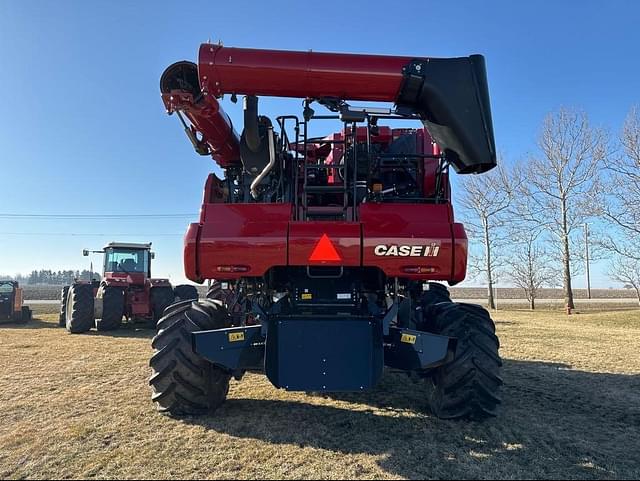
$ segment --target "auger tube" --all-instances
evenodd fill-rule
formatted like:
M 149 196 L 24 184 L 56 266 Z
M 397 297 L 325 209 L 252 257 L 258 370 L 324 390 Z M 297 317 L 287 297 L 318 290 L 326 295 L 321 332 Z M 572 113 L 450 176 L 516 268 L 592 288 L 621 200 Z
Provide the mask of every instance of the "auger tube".
M 459 173 L 481 173 L 496 166 L 496 155 L 484 58 L 480 55 L 456 58 L 440 58 L 304 52 L 235 48 L 209 44 L 202 44 L 199 51 L 198 72 L 200 85 L 204 93 L 218 97 L 227 93 L 237 95 L 289 97 L 319 99 L 323 98 L 380 102 L 395 102 L 405 113 L 418 115 L 431 135 Z

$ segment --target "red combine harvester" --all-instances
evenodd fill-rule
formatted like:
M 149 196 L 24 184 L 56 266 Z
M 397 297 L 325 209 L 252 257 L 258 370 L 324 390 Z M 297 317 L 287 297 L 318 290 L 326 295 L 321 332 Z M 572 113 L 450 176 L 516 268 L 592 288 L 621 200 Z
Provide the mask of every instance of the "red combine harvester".
M 480 56 L 445 59 L 258 50 L 202 44 L 197 65 L 186 60 L 167 67 L 159 83 L 167 113 L 178 115 L 197 153 L 211 156 L 224 171 L 224 178 L 209 174 L 199 221 L 190 225 L 185 236 L 184 263 L 187 277 L 196 282 L 216 279 L 205 301 L 175 303 L 160 321 L 151 360 L 153 399 L 160 411 L 177 415 L 213 412 L 225 399 L 231 376 L 239 380 L 246 371 L 263 371 L 276 388 L 301 391 L 364 391 L 377 385 L 385 366 L 427 380 L 427 397 L 433 414 L 445 418 L 493 416 L 499 403 L 500 371 L 499 343 L 490 315 L 479 306 L 452 302 L 441 280 L 453 285 L 466 278 L 467 242 L 464 227 L 454 221 L 449 178 L 451 166 L 459 174 L 478 174 L 494 168 L 496 159 L 484 58 Z M 286 115 L 272 119 L 258 114 L 258 96 L 302 98 L 302 116 Z M 244 94 L 244 126 L 240 137 L 218 101 L 227 93 L 235 103 Z M 332 121 L 339 126 L 336 133 L 318 136 L 316 123 Z M 373 106 L 355 106 L 352 101 L 387 102 Z M 393 127 L 401 120 L 413 121 L 415 126 Z
M 120 243 L 112 242 L 99 251 L 84 250 L 83 255 L 88 256 L 90 252 L 104 254 L 104 265 L 102 281 L 78 282 L 62 288 L 59 325 L 72 333 L 81 333 L 89 331 L 94 326 L 100 331 L 116 330 L 121 326 L 123 317 L 129 320 L 142 320 L 148 322 L 150 327 L 154 327 L 166 308 L 177 300 L 191 300 L 198 299 L 197 289 L 190 285 L 180 285 L 173 288 L 168 279 L 151 279 L 151 261 L 154 257 L 150 244 Z

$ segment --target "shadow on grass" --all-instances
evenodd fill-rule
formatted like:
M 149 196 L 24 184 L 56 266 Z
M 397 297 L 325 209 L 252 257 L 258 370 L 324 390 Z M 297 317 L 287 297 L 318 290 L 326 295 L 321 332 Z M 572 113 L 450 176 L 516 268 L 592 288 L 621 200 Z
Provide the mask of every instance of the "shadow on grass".
M 233 393 L 225 405 L 213 416 L 184 419 L 184 422 L 198 425 L 236 437 L 254 439 L 286 446 L 310 447 L 351 455 L 365 454 L 379 456 L 378 464 L 390 475 L 411 478 L 601 478 L 638 477 L 640 473 L 640 455 L 634 447 L 640 446 L 640 376 L 572 371 L 562 364 L 507 360 L 504 367 L 503 407 L 499 417 L 482 422 L 442 421 L 428 414 L 425 387 L 411 383 L 405 376 L 386 374 L 379 388 L 369 393 L 333 396 L 328 401 L 310 397 L 309 403 L 251 399 L 233 399 Z M 366 469 L 358 476 L 367 477 Z M 353 404 L 347 407 L 340 400 Z M 345 471 L 347 477 L 355 475 Z
M 86 335 L 99 337 L 134 338 L 144 338 L 151 339 L 156 335 L 156 330 L 150 328 L 145 324 L 141 322 L 124 322 L 119 329 L 111 331 L 98 331 L 94 328 L 87 332 L 78 334 L 72 334 L 72 336 L 79 336 Z M 65 328 L 59 326 L 57 321 L 46 321 L 36 317 L 29 321 L 21 322 L 0 323 L 0 329 L 5 328 L 29 330 L 30 329 L 55 329 L 65 333 Z
M 59 329 L 57 323 L 49 322 L 40 319 L 36 317 L 28 321 L 0 323 L 0 329 L 4 327 L 8 328 L 17 329 L 22 329 L 26 330 L 31 329 Z
M 115 330 L 103 331 L 97 331 L 95 328 L 85 334 L 98 337 L 129 338 L 140 338 L 151 339 L 156 335 L 156 330 L 149 327 L 143 322 L 123 322 L 120 328 Z

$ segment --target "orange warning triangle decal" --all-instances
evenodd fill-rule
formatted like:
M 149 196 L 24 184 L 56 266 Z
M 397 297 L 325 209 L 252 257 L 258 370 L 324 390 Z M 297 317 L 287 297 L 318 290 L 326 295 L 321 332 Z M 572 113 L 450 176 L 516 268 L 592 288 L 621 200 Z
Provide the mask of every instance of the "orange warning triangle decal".
M 341 261 L 342 259 L 338 253 L 335 247 L 332 242 L 326 234 L 323 235 L 315 247 L 310 257 L 309 256 L 309 261 Z

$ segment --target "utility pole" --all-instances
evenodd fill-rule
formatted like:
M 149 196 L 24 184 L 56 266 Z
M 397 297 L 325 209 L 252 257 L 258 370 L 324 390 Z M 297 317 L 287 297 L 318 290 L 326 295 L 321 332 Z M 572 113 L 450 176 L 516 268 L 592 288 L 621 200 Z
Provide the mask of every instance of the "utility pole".
M 498 276 L 496 273 L 495 277 L 494 292 L 494 299 L 495 309 L 497 312 L 498 308 L 498 289 L 497 285 L 498 281 Z
M 584 224 L 585 232 L 585 250 L 586 272 L 587 294 L 587 299 L 591 299 L 590 273 L 589 249 L 589 235 L 588 224 L 586 223 Z

